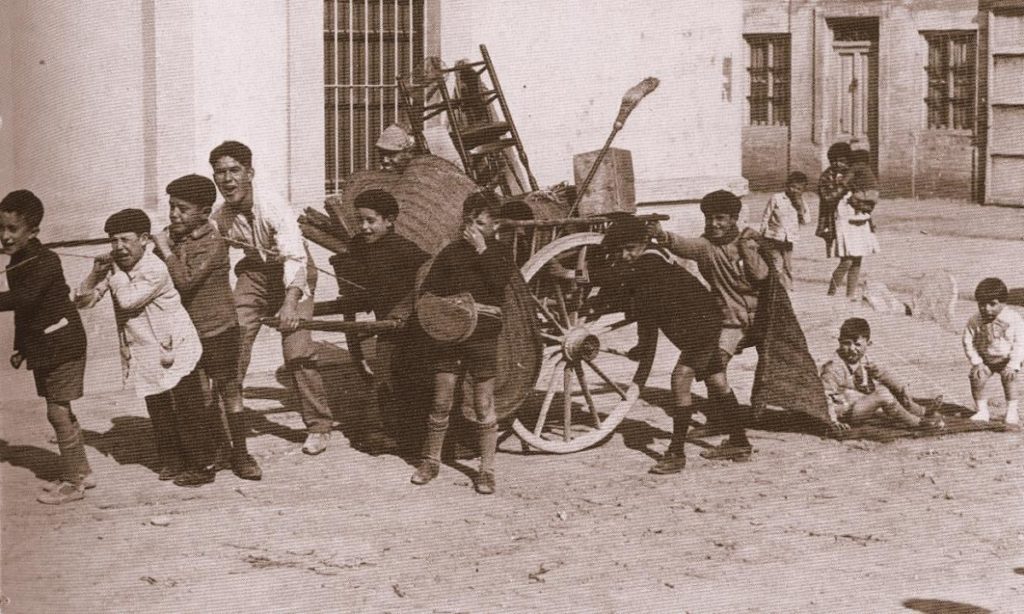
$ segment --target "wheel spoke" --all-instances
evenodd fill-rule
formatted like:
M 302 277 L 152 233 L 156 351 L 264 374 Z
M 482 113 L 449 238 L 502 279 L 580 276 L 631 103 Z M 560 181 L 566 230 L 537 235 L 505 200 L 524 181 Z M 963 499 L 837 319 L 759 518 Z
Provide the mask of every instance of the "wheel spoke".
M 601 346 L 599 349 L 600 352 L 604 352 L 613 355 L 628 358 L 630 358 L 627 351 L 621 350 L 616 348 L 606 347 Z
M 571 384 L 571 377 L 572 369 L 569 364 L 566 364 L 563 370 L 564 377 L 563 382 L 563 440 L 568 443 L 571 438 L 571 429 L 572 425 L 571 420 L 572 402 L 571 393 L 572 389 Z
M 533 433 L 539 438 L 541 435 L 545 421 L 556 391 L 556 385 L 559 367 L 562 363 L 561 359 L 553 365 L 551 376 L 548 382 L 548 386 Z
M 634 320 L 624 319 L 609 325 L 603 326 L 595 330 L 594 333 L 598 336 L 609 333 L 634 323 Z
M 529 294 L 543 315 L 563 333 L 567 330 L 554 316 L 543 302 L 532 293 Z
M 578 381 L 594 422 L 595 428 L 601 429 L 601 420 L 595 403 L 590 390 L 589 385 L 586 381 L 584 372 L 581 364 L 577 363 L 574 367 Z
M 571 326 L 575 323 L 570 315 L 565 299 L 564 293 L 560 283 L 556 279 L 555 283 L 556 295 L 558 305 L 567 327 Z
M 592 360 L 585 360 L 586 364 L 600 377 L 609 385 L 612 386 L 624 401 L 627 397 L 626 392 L 615 382 L 608 377 Z

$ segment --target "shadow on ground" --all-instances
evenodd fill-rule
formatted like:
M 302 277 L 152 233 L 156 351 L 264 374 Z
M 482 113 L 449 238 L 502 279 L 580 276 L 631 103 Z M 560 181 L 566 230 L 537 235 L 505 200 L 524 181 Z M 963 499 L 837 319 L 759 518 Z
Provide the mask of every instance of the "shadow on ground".
M 953 601 L 934 599 L 927 599 L 914 598 L 905 600 L 902 604 L 905 608 L 926 614 L 990 614 L 991 610 L 977 606 Z

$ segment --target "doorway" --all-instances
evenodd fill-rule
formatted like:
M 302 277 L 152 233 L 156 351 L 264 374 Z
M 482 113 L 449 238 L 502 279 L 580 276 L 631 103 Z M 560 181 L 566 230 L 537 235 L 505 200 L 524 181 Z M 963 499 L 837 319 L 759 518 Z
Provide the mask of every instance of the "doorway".
M 827 20 L 832 36 L 832 42 L 826 91 L 831 112 L 831 131 L 829 143 L 840 141 L 849 142 L 855 148 L 870 150 L 872 169 L 878 173 L 878 18 L 837 18 Z

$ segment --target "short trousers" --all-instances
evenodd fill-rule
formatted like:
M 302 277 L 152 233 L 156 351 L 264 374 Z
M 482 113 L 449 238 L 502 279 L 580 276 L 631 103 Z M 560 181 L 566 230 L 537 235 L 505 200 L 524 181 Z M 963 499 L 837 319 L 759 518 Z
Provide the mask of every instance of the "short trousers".
M 199 365 L 208 378 L 218 381 L 225 381 L 237 378 L 241 336 L 239 327 L 235 326 L 214 336 L 201 339 L 203 350 Z
M 757 345 L 757 341 L 751 333 L 750 328 L 730 327 L 723 327 L 720 334 L 718 346 L 720 350 L 726 353 L 730 356 L 734 356 L 739 353 L 745 348 Z
M 64 403 L 79 399 L 83 396 L 84 376 L 86 361 L 85 355 L 77 358 L 64 362 L 50 368 L 33 370 L 37 394 L 49 402 Z
M 469 340 L 460 344 L 437 346 L 437 355 L 434 362 L 434 372 L 458 374 L 463 370 L 471 374 L 475 380 L 486 380 L 496 376 L 497 366 L 497 337 L 482 337 L 478 338 L 474 336 Z

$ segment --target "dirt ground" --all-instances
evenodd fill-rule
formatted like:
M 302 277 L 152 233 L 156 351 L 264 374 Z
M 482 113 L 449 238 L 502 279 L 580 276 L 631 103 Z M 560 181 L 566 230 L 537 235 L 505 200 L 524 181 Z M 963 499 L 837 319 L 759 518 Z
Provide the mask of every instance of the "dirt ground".
M 266 472 L 262 482 L 245 482 L 223 472 L 211 486 L 187 490 L 156 480 L 146 409 L 129 390 L 92 394 L 75 405 L 99 484 L 82 502 L 55 508 L 34 503 L 41 480 L 55 476 L 57 457 L 40 399 L 3 398 L 0 408 L 0 477 L 2 481 L 2 612 L 67 612 L 1024 612 L 1024 433 L 979 433 L 887 442 L 831 441 L 806 434 L 753 431 L 754 461 L 744 464 L 705 462 L 696 452 L 717 439 L 693 440 L 684 474 L 652 477 L 645 472 L 667 445 L 672 423 L 657 405 L 666 395 L 674 353 L 663 342 L 649 389 L 612 438 L 599 447 L 571 455 L 524 454 L 513 437 L 498 456 L 498 494 L 487 498 L 473 493 L 470 478 L 476 463 L 443 467 L 438 480 L 423 488 L 408 483 L 412 467 L 397 457 L 369 457 L 350 448 L 340 432 L 319 458 L 301 455 L 301 421 L 270 371 L 251 373 L 245 385 L 254 428 L 248 443 Z M 900 288 L 928 269 L 947 269 L 968 292 L 984 275 L 1001 275 L 1012 286 L 1024 286 L 1024 212 L 942 201 L 885 202 L 878 214 L 883 253 L 866 262 L 868 276 Z M 922 393 L 943 392 L 948 403 L 971 407 L 965 364 L 957 333 L 927 321 L 869 311 L 868 307 L 822 296 L 833 263 L 821 258 L 821 245 L 807 228 L 796 254 L 797 289 L 792 298 L 818 364 L 833 351 L 838 323 L 853 313 L 869 318 L 875 331 L 873 354 L 886 360 Z M 340 411 L 369 400 L 351 369 L 339 368 L 327 378 Z M 749 397 L 755 357 L 748 351 L 729 372 L 742 401 Z M 274 334 L 264 333 L 259 351 L 277 353 Z M 974 305 L 960 302 L 956 322 L 965 322 Z M 747 199 L 756 215 L 767 197 L 757 193 Z M 164 515 L 167 527 L 151 523 Z

